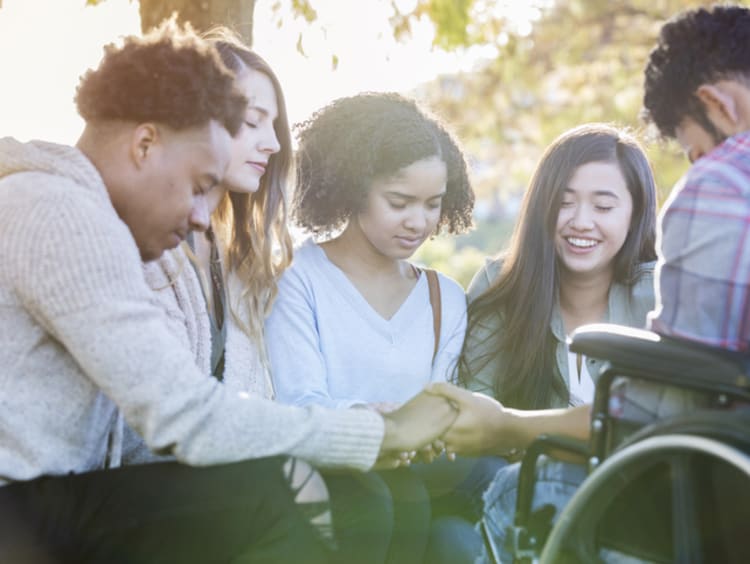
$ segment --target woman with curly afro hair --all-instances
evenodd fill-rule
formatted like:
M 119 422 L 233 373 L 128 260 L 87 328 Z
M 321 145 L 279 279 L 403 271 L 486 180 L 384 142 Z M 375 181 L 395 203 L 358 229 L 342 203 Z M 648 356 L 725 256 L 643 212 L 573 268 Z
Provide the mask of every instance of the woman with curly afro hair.
M 337 100 L 298 127 L 297 184 L 293 202 L 293 215 L 300 226 L 318 235 L 317 241 L 309 239 L 296 250 L 294 263 L 280 281 L 278 299 L 266 325 L 278 399 L 299 405 L 316 404 L 339 407 L 373 404 L 381 408 L 409 399 L 432 380 L 445 380 L 449 369 L 459 354 L 465 326 L 465 301 L 463 289 L 455 282 L 440 274 L 441 322 L 438 344 L 435 338 L 427 275 L 407 260 L 428 239 L 443 227 L 455 234 L 470 227 L 473 196 L 461 150 L 445 129 L 410 100 L 395 94 L 365 94 Z
M 446 380 L 460 353 L 466 325 L 466 302 L 463 288 L 449 277 L 416 267 L 408 260 L 426 240 L 440 231 L 459 234 L 471 227 L 474 198 L 462 151 L 442 124 L 409 99 L 393 93 L 364 93 L 335 101 L 298 126 L 297 182 L 292 211 L 298 225 L 315 235 L 295 250 L 294 262 L 280 279 L 278 297 L 266 326 L 274 384 L 280 401 L 301 406 L 362 407 L 386 413 L 412 397 L 431 382 Z M 384 474 L 394 496 L 396 522 L 390 560 L 421 561 L 426 546 L 430 520 L 430 498 L 436 492 L 422 470 L 429 467 L 440 475 L 441 461 Z M 453 477 L 449 487 L 442 475 L 437 486 L 447 492 L 464 479 Z M 431 450 L 422 455 L 430 461 L 436 453 Z M 411 527 L 402 526 L 405 512 Z

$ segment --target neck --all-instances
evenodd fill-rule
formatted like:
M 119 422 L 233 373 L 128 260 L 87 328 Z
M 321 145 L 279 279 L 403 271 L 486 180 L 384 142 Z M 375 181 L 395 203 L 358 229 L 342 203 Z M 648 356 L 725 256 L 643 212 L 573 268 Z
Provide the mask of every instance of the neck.
M 584 324 L 600 322 L 607 311 L 609 291 L 613 276 L 611 270 L 595 274 L 577 275 L 566 272 L 561 272 L 560 277 L 559 300 L 566 332 L 570 333 L 579 326 Z
M 382 277 L 402 274 L 402 261 L 385 256 L 375 249 L 356 223 L 356 219 L 351 219 L 348 225 L 342 234 L 335 238 L 322 244 L 330 260 L 348 274 L 358 277 Z
M 87 124 L 76 144 L 76 146 L 95 166 L 105 180 L 105 184 L 107 184 L 105 176 L 107 169 L 106 165 L 109 159 L 106 154 L 108 145 L 106 136 L 102 135 L 100 128 Z

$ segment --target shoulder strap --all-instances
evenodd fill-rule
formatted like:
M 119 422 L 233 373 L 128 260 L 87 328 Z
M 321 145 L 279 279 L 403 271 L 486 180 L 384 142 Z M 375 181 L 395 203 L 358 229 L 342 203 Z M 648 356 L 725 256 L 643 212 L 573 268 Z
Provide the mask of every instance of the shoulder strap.
M 440 340 L 441 318 L 441 297 L 439 279 L 436 271 L 432 269 L 424 269 L 424 272 L 427 277 L 429 292 L 429 297 L 433 315 L 434 343 L 434 348 L 432 360 L 433 364 L 438 351 Z

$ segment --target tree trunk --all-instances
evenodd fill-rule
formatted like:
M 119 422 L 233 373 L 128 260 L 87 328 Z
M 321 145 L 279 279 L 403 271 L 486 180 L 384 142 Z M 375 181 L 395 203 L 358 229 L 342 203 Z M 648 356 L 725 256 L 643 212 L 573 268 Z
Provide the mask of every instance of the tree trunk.
M 224 25 L 239 33 L 248 46 L 252 46 L 252 37 L 253 15 L 255 0 L 140 0 L 140 10 L 141 28 L 144 33 L 156 26 L 176 12 L 178 22 L 189 22 L 197 32 L 205 31 L 216 25 Z

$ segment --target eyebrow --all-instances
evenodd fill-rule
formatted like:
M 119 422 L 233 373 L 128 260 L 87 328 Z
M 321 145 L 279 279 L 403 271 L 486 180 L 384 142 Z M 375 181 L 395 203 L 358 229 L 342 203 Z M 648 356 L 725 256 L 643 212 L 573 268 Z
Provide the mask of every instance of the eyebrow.
M 619 196 L 615 193 L 609 190 L 598 190 L 594 191 L 594 196 L 599 196 L 612 197 L 619 200 Z M 565 188 L 565 192 L 568 193 L 574 194 L 576 191 L 570 188 Z
M 414 196 L 410 195 L 401 193 L 397 191 L 388 191 L 385 195 L 392 197 L 397 197 L 408 201 L 412 201 L 418 199 Z M 429 197 L 428 200 L 430 200 L 445 196 L 446 190 L 442 192 Z
M 256 111 L 262 114 L 263 116 L 268 117 L 271 115 L 268 109 L 265 108 L 261 106 L 255 105 L 254 105 L 253 101 L 251 101 L 247 109 L 249 111 Z M 275 116 L 274 119 L 276 119 Z

